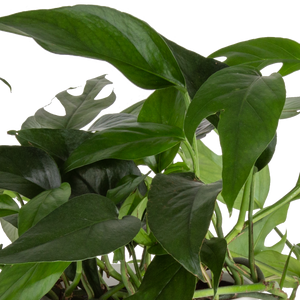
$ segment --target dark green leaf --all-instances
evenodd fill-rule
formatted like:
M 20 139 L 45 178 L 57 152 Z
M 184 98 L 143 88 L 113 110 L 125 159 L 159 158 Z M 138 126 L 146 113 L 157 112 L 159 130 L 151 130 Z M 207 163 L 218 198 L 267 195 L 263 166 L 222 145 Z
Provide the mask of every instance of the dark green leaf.
M 3 194 L 4 195 L 0 195 L 0 217 L 2 217 L 18 213 L 19 211 L 19 207 L 17 204 L 10 196 Z
M 290 118 L 299 114 L 300 112 L 300 97 L 288 97 L 290 98 L 286 98 L 285 104 L 281 114 L 280 119 L 283 119 Z
M 141 223 L 139 219 L 129 216 L 125 217 L 121 220 L 118 219 L 117 210 L 111 200 L 102 196 L 93 194 L 88 194 L 74 198 L 60 206 L 27 231 L 12 244 L 0 251 L 0 263 L 7 264 L 34 262 L 61 261 L 73 261 L 82 260 L 109 253 L 120 247 L 125 245 L 133 239 L 140 229 Z
M 200 256 L 201 258 L 201 262 L 205 264 L 211 271 L 213 274 L 214 290 L 214 294 L 216 294 L 222 272 L 223 267 L 227 251 L 227 244 L 225 239 L 221 238 L 213 238 L 209 240 L 204 240 L 204 242 L 201 248 Z
M 168 299 L 177 300 L 188 300 L 192 299 L 195 288 L 196 281 L 194 276 L 185 269 L 169 255 L 161 255 L 154 258 L 147 270 L 141 285 L 137 292 L 132 296 L 128 297 L 129 300 L 164 300 Z
M 68 89 L 56 95 L 56 97 L 61 103 L 65 109 L 67 115 L 61 116 L 53 115 L 42 108 L 37 111 L 34 116 L 36 122 L 43 128 L 62 129 L 79 129 L 90 123 L 101 111 L 114 103 L 116 97 L 113 92 L 106 98 L 99 100 L 95 98 L 104 87 L 112 82 L 105 79 L 105 75 L 93 79 L 87 80 L 86 85 L 82 94 L 78 96 L 74 96 L 68 93 Z M 35 122 L 31 119 L 27 122 L 26 120 L 21 129 L 26 129 L 31 128 L 32 125 L 35 126 Z
M 211 58 L 206 58 L 196 53 L 186 49 L 169 40 L 165 38 L 163 38 L 173 53 L 184 76 L 186 83 L 187 89 L 191 98 L 193 98 L 195 94 L 202 84 L 214 73 L 228 66 L 227 65 Z
M 13 242 L 18 239 L 18 228 L 12 224 L 12 223 L 8 221 L 9 219 L 7 218 L 12 217 L 17 217 L 14 219 L 18 220 L 17 215 L 18 217 L 17 213 L 16 215 L 11 215 L 6 217 L 0 218 L 1 226 L 4 232 L 10 241 Z
M 173 87 L 164 89 L 158 90 L 149 96 L 145 102 L 139 114 L 138 118 L 138 122 L 149 122 L 174 126 L 181 128 L 183 128 L 184 119 L 186 110 L 186 105 L 182 93 Z M 179 144 L 170 149 L 153 157 L 145 158 L 144 161 L 155 173 L 159 173 L 170 165 L 177 153 L 179 148 Z
M 103 159 L 112 158 L 127 160 L 137 159 L 160 153 L 171 148 L 184 139 L 182 130 L 176 127 L 167 125 L 150 123 L 134 123 L 136 124 L 125 125 L 104 130 L 98 133 L 95 133 L 93 137 L 83 143 L 74 151 L 66 162 L 65 167 L 65 171 L 67 172 L 71 170 Z
M 71 185 L 72 193 L 72 197 L 82 195 L 82 194 L 93 193 L 99 194 L 103 196 L 106 196 L 108 190 L 115 188 L 119 182 L 122 178 L 128 175 L 133 175 L 140 176 L 142 175 L 140 171 L 133 161 L 126 161 L 110 159 L 107 159 L 73 170 L 64 175 L 63 181 L 67 182 Z
M 0 274 L 0 300 L 13 300 L 17 299 L 28 300 L 40 300 L 53 286 L 70 263 L 66 262 L 58 262 L 56 263 L 42 263 L 26 264 L 9 266 L 5 266 Z
M 11 190 L 19 193 L 29 198 L 31 198 L 41 193 L 42 191 L 59 187 L 61 183 L 59 171 L 53 159 L 43 151 L 36 148 L 16 146 L 0 146 L 0 188 Z
M 0 79 L 1 81 L 8 86 L 11 92 L 12 92 L 12 90 L 11 86 L 5 79 L 1 78 Z
M 217 57 L 224 56 L 228 58 L 224 61 L 227 65 L 232 66 L 243 64 L 249 65 L 257 68 L 261 70 L 265 67 L 272 64 L 282 62 L 283 66 L 279 71 L 282 77 L 300 69 L 300 47 L 299 43 L 289 39 L 270 37 L 265 38 L 260 38 L 242 42 L 223 48 L 211 54 L 210 57 Z
M 183 162 L 177 162 L 177 163 L 170 165 L 166 170 L 165 168 L 164 174 L 169 175 L 167 174 L 176 173 L 189 172 L 192 170 Z
M 88 282 L 92 288 L 95 298 L 99 298 L 104 292 L 105 290 L 101 288 L 97 265 L 96 258 L 91 258 L 93 259 L 90 259 L 83 261 L 82 265 L 84 272 L 84 273 L 87 278 Z
M 90 5 L 78 5 L 71 7 L 65 7 L 47 10 L 40 10 L 23 12 L 6 17 L 0 18 L 0 30 L 6 31 L 32 37 L 41 46 L 52 53 L 73 55 L 104 60 L 112 64 L 117 68 L 131 81 L 142 88 L 153 89 L 161 88 L 173 85 L 185 86 L 184 78 L 172 53 L 161 36 L 146 23 L 130 15 L 110 8 Z
M 58 188 L 54 189 L 45 191 L 38 195 L 32 199 L 25 205 L 21 207 L 19 214 L 19 237 L 30 228 L 32 227 L 51 212 L 64 203 L 68 201 L 71 193 L 71 189 L 68 183 L 64 183 Z
M 200 268 L 200 259 L 199 255 L 201 246 L 209 227 L 214 208 L 216 198 L 222 188 L 222 182 L 206 185 L 196 180 L 194 174 L 190 173 L 183 173 L 181 174 L 174 174 L 168 175 L 158 174 L 152 181 L 147 208 L 149 226 L 151 230 L 156 238 L 166 251 L 170 254 L 189 271 L 202 279 L 202 274 Z
M 15 132 L 17 138 L 23 146 L 32 146 L 40 148 L 56 158 L 58 158 L 64 161 L 69 157 L 70 153 L 76 149 L 82 142 L 94 135 L 92 133 L 79 130 L 69 129 L 50 129 L 40 128 L 38 129 L 26 129 Z
M 268 77 L 263 76 L 255 69 L 251 67 L 239 67 L 226 68 L 214 74 L 204 83 L 195 96 L 188 109 L 185 122 L 185 131 L 187 137 L 191 143 L 196 129 L 202 119 L 219 111 L 221 111 L 218 128 L 223 155 L 223 182 L 224 186 L 222 194 L 230 211 L 239 192 L 249 175 L 251 169 L 257 159 L 266 148 L 273 138 L 275 134 L 279 119 L 285 100 L 285 87 L 282 77 L 276 73 Z
M 257 167 L 258 172 L 268 165 L 272 158 L 275 151 L 276 146 L 277 142 L 277 134 L 275 134 L 275 135 L 264 151 L 262 153 L 256 161 L 255 163 L 255 167 Z

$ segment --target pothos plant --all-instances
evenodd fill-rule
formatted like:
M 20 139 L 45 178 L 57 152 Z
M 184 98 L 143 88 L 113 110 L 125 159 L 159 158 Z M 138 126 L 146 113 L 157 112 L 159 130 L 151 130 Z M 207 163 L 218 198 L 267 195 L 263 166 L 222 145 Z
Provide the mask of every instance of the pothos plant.
M 293 288 L 289 299 L 295 299 L 300 273 L 300 253 L 298 245 L 292 245 L 276 226 L 285 221 L 290 202 L 299 198 L 300 184 L 295 177 L 295 188 L 270 206 L 264 206 L 270 183 L 268 164 L 275 150 L 278 120 L 298 115 L 299 98 L 286 98 L 285 84 L 282 77 L 300 69 L 300 46 L 296 41 L 280 38 L 261 38 L 243 42 L 218 50 L 207 58 L 186 49 L 162 36 L 144 22 L 132 16 L 107 7 L 78 5 L 71 7 L 23 12 L 0 18 L 0 29 L 32 38 L 43 48 L 54 53 L 80 56 L 108 61 L 140 88 L 155 90 L 150 96 L 119 113 L 103 115 L 96 119 L 100 112 L 114 103 L 115 93 L 103 99 L 95 99 L 98 93 L 110 82 L 103 76 L 88 80 L 81 96 L 72 96 L 67 90 L 56 95 L 67 113 L 63 116 L 55 116 L 42 108 L 24 122 L 21 130 L 8 132 L 18 139 L 20 146 L 0 146 L 0 212 L 2 228 L 13 243 L 0 251 L 0 299 L 81 299 L 184 300 L 208 298 L 225 299 L 247 296 L 263 299 L 288 299 L 283 287 Z M 237 223 L 226 236 L 223 232 L 219 202 L 225 203 L 230 214 L 234 208 L 240 211 Z M 212 130 L 218 133 L 222 150 L 222 156 L 215 154 L 200 139 Z M 269 76 L 262 76 L 260 69 L 277 62 L 284 64 L 279 71 Z M 273 247 L 265 247 L 264 240 L 273 229 L 282 237 Z M 231 286 L 219 287 L 224 271 L 234 279 Z M 120 282 L 110 287 L 103 278 L 105 273 Z M 109 258 L 110 252 L 120 265 L 120 272 L 115 271 Z M 153 175 L 140 173 L 140 165 L 146 165 L 153 171 Z M 290 248 L 290 255 L 281 254 L 285 244 Z M 136 251 L 139 245 L 143 250 L 141 258 L 137 258 Z M 221 56 L 228 58 L 223 63 L 213 59 Z M 129 253 L 132 266 L 125 257 L 125 249 Z M 173 162 L 178 153 L 181 159 Z

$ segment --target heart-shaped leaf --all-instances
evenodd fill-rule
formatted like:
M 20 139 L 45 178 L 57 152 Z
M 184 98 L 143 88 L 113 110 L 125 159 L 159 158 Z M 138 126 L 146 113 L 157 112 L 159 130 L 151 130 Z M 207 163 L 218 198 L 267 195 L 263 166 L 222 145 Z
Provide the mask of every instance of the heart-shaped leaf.
M 208 229 L 214 209 L 216 198 L 222 188 L 222 183 L 218 182 L 208 185 L 206 185 L 196 180 L 194 174 L 190 173 L 183 173 L 179 174 L 172 174 L 168 175 L 158 174 L 152 181 L 147 208 L 149 226 L 151 230 L 156 238 L 166 251 L 170 254 L 189 271 L 202 279 L 202 273 L 200 269 L 200 249 Z
M 284 82 L 281 76 L 276 73 L 268 77 L 262 76 L 255 68 L 244 66 L 245 67 L 237 66 L 238 67 L 226 68 L 212 75 L 201 87 L 195 96 L 188 109 L 185 122 L 185 130 L 187 138 L 191 143 L 195 131 L 202 119 L 219 111 L 221 111 L 218 129 L 223 155 L 223 171 L 222 175 L 224 188 L 223 187 L 222 195 L 230 211 L 239 192 L 248 177 L 251 169 L 257 159 L 266 148 L 275 135 L 278 122 L 285 100 L 285 89 Z
M 118 127 L 110 128 L 94 134 L 94 136 L 83 143 L 74 151 L 66 162 L 65 167 L 65 171 L 67 172 L 71 170 L 103 159 L 112 158 L 127 160 L 138 159 L 157 154 L 169 149 L 181 142 L 184 138 L 182 130 L 178 127 L 160 124 L 150 123 L 146 123 L 136 122 L 138 123 Z
M 221 49 L 211 54 L 210 57 L 217 57 L 224 56 L 228 58 L 223 62 L 230 66 L 240 65 L 241 64 L 253 66 L 261 70 L 262 69 L 267 66 L 275 63 L 282 62 L 283 66 L 279 71 L 282 77 L 300 69 L 300 44 L 292 40 L 283 38 L 268 37 L 266 38 L 262 38 L 254 39 L 238 43 Z
M 0 188 L 11 190 L 19 193 L 29 198 L 35 197 L 43 191 L 59 187 L 61 183 L 60 180 L 60 173 L 53 159 L 45 152 L 37 148 L 17 146 L 0 146 Z
M 128 14 L 110 8 L 90 5 L 78 5 L 70 7 L 63 7 L 55 9 L 28 11 L 0 18 L 0 30 L 6 31 L 32 37 L 40 46 L 53 53 L 73 55 L 103 60 L 112 64 L 117 68 L 131 81 L 142 88 L 155 89 L 173 85 L 184 86 L 185 82 L 178 65 L 172 53 L 161 36 L 146 23 Z
M 0 263 L 9 264 L 35 262 L 73 261 L 82 260 L 109 253 L 130 242 L 140 230 L 141 224 L 140 220 L 131 216 L 127 216 L 120 220 L 118 219 L 117 210 L 111 200 L 102 196 L 94 194 L 88 194 L 76 197 L 60 206 L 41 220 L 33 227 L 28 230 L 12 244 L 0 251 Z
M 0 300 L 12 300 L 16 299 L 29 300 L 40 300 L 55 284 L 61 275 L 70 263 L 68 262 L 59 262 L 55 263 L 37 263 L 17 265 L 9 266 L 5 266 L 0 274 Z
M 127 298 L 130 300 L 163 300 L 167 299 L 178 300 L 188 300 L 192 299 L 194 293 L 196 282 L 195 277 L 187 271 L 169 255 L 154 256 L 155 257 L 149 266 L 144 277 L 141 285 L 135 294 Z

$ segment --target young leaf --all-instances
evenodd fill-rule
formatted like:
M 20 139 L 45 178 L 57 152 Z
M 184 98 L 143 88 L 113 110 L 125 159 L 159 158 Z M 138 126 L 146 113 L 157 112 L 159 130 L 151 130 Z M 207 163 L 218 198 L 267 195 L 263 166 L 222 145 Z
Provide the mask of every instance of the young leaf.
M 74 261 L 86 259 L 109 253 L 130 242 L 140 230 L 141 224 L 140 220 L 134 217 L 127 216 L 120 220 L 118 219 L 117 210 L 111 200 L 102 196 L 94 194 L 88 194 L 76 197 L 60 206 L 45 217 L 33 227 L 28 230 L 12 244 L 0 251 L 0 263 L 9 264 L 35 262 Z
M 181 174 L 174 174 L 168 175 L 158 174 L 153 180 L 149 194 L 149 198 L 147 208 L 148 220 L 150 228 L 156 238 L 166 251 L 170 254 L 191 273 L 202 279 L 202 273 L 200 269 L 200 259 L 199 255 L 201 246 L 209 227 L 214 208 L 216 198 L 222 188 L 222 183 L 218 182 L 208 185 L 203 184 L 195 179 L 194 174 L 190 173 L 183 173 Z
M 148 268 L 141 285 L 135 294 L 127 298 L 129 300 L 163 300 L 167 299 L 178 300 L 191 300 L 195 289 L 196 281 L 194 276 L 183 268 L 180 264 L 169 255 L 162 255 L 160 256 L 155 256 Z
M 221 111 L 218 128 L 223 155 L 223 171 L 222 175 L 224 187 L 222 193 L 224 199 L 230 211 L 239 192 L 246 180 L 252 167 L 257 159 L 266 148 L 275 135 L 276 130 L 285 99 L 285 88 L 283 79 L 279 74 L 275 73 L 268 77 L 262 76 L 255 68 L 244 66 L 238 66 L 224 69 L 211 76 L 201 87 L 195 96 L 188 109 L 185 122 L 185 133 L 191 143 L 195 130 L 202 119 L 219 111 Z
M 30 120 L 24 122 L 21 129 L 26 129 L 35 127 L 37 122 L 42 128 L 63 129 L 80 129 L 91 122 L 101 111 L 114 103 L 116 97 L 113 91 L 108 97 L 99 100 L 95 98 L 99 93 L 107 84 L 111 84 L 112 83 L 105 78 L 105 74 L 101 76 L 93 79 L 87 80 L 86 85 L 82 94 L 78 96 L 74 96 L 68 93 L 68 89 L 56 95 L 56 97 L 64 107 L 67 115 L 61 116 L 53 115 L 42 108 L 37 111 L 34 116 L 35 122 L 30 116 Z
M 169 149 L 181 142 L 184 138 L 182 130 L 174 126 L 151 123 L 137 123 L 126 125 L 119 127 L 110 128 L 94 134 L 94 136 L 83 143 L 73 152 L 65 164 L 65 171 L 68 172 L 74 169 L 103 159 L 112 158 L 125 160 L 129 160 L 142 158 L 160 153 Z
M 90 5 L 77 5 L 75 6 L 44 10 L 27 11 L 0 18 L 0 30 L 6 31 L 31 37 L 41 46 L 47 50 L 54 53 L 80 56 L 97 59 L 104 60 L 110 63 L 120 70 L 127 78 L 140 87 L 148 89 L 156 89 L 174 85 L 185 87 L 185 82 L 178 65 L 172 53 L 161 36 L 146 23 L 130 15 L 110 8 Z
M 263 38 L 254 39 L 238 43 L 221 49 L 211 54 L 209 57 L 217 57 L 224 56 L 228 58 L 223 62 L 230 66 L 234 66 L 243 64 L 255 67 L 261 70 L 265 67 L 272 64 L 282 62 L 283 64 L 282 68 L 278 72 L 283 76 L 287 75 L 300 69 L 300 44 L 292 40 L 288 39 L 271 37 Z
M 70 263 L 68 262 L 59 262 L 55 263 L 38 263 L 17 265 L 9 266 L 5 266 L 0 274 L 0 300 L 13 300 L 17 299 L 28 300 L 40 300 L 53 286 Z
M 35 197 L 43 191 L 46 190 L 59 187 L 61 183 L 60 180 L 60 173 L 53 159 L 45 152 L 37 148 L 14 146 L 0 146 L 0 188 L 11 190 L 19 193 L 29 198 Z

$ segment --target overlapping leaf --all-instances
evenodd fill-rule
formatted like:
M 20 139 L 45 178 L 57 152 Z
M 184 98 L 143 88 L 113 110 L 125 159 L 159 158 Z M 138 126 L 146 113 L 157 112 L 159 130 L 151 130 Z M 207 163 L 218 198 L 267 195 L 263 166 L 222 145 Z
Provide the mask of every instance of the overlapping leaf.
M 36 148 L 17 146 L 0 146 L 0 188 L 11 190 L 19 193 L 29 198 L 31 198 L 41 193 L 42 191 L 59 187 L 61 183 L 59 171 L 53 159 L 45 152 Z
M 65 171 L 67 172 L 71 170 L 100 160 L 111 158 L 129 160 L 138 159 L 157 154 L 167 150 L 180 143 L 184 138 L 182 130 L 178 127 L 160 124 L 150 123 L 144 123 L 139 122 L 119 127 L 110 128 L 94 134 L 94 136 L 83 143 L 74 151 L 66 162 L 65 167 Z
M 68 201 L 69 197 L 70 197 L 71 191 L 69 184 L 64 183 L 58 188 L 49 190 L 43 192 L 29 201 L 26 205 L 22 206 L 19 212 L 18 231 L 20 236 L 39 221 L 51 212 L 64 203 Z
M 138 122 L 149 122 L 174 126 L 178 127 L 182 129 L 183 128 L 184 118 L 186 110 L 186 105 L 182 93 L 178 90 L 173 87 L 169 88 L 158 90 L 153 93 L 148 97 L 144 103 L 142 108 L 138 116 Z M 155 173 L 159 173 L 167 167 L 172 162 L 178 151 L 179 147 L 179 142 L 177 145 L 171 148 L 166 151 L 161 153 L 154 156 L 145 158 L 144 161 Z
M 285 88 L 283 80 L 279 74 L 273 74 L 267 77 L 263 76 L 255 68 L 238 66 L 224 69 L 212 75 L 201 87 L 195 96 L 188 109 L 185 122 L 185 133 L 191 143 L 197 127 L 203 118 L 221 111 L 218 129 L 223 155 L 223 187 L 222 195 L 230 211 L 239 192 L 246 180 L 252 167 L 257 159 L 265 149 L 273 138 L 275 134 L 279 119 L 285 100 Z
M 149 199 L 147 207 L 148 219 L 150 228 L 156 238 L 166 251 L 169 253 L 189 271 L 202 279 L 202 274 L 200 268 L 200 248 L 207 232 L 211 219 L 215 204 L 216 198 L 222 188 L 222 183 L 218 182 L 208 185 L 203 184 L 195 179 L 194 174 L 189 173 L 169 175 L 158 174 L 153 180 L 149 194 Z
M 140 220 L 131 216 L 124 217 L 122 220 L 118 220 L 117 209 L 110 199 L 94 194 L 88 194 L 74 198 L 60 206 L 41 220 L 33 227 L 28 230 L 12 244 L 0 251 L 0 263 L 5 264 L 36 262 L 72 261 L 81 260 L 109 253 L 130 242 L 140 230 L 141 224 Z
M 280 119 L 284 119 L 293 117 L 299 114 L 300 112 L 300 97 L 288 97 L 290 98 L 286 98 L 285 104 L 281 114 Z
M 28 300 L 40 300 L 53 286 L 70 263 L 66 262 L 59 262 L 55 263 L 37 263 L 17 265 L 9 266 L 5 266 L 0 274 L 0 300 L 13 300 L 17 299 Z
M 3 194 L 4 195 L 0 195 L 0 217 L 9 216 L 7 215 L 15 214 L 19 212 L 19 208 L 17 204 L 10 196 Z
M 133 295 L 127 298 L 130 300 L 163 300 L 167 299 L 178 300 L 191 300 L 194 293 L 196 282 L 195 277 L 187 271 L 169 255 L 162 255 L 160 256 L 155 256 L 148 268 L 141 285 L 137 292 Z
M 6 31 L 31 37 L 43 48 L 54 53 L 80 56 L 97 59 L 104 60 L 112 64 L 117 68 L 131 81 L 142 88 L 155 89 L 173 85 L 185 86 L 184 78 L 172 53 L 161 36 L 146 23 L 130 15 L 110 8 L 90 5 L 78 5 L 76 6 L 45 10 L 28 11 L 0 18 L 0 30 Z
M 279 71 L 282 77 L 300 69 L 300 44 L 292 40 L 283 38 L 268 37 L 266 38 L 262 38 L 254 39 L 238 43 L 221 49 L 211 54 L 210 57 L 217 57 L 224 56 L 228 58 L 224 61 L 227 65 L 232 66 L 243 64 L 253 66 L 261 70 L 263 68 L 271 64 L 282 62 L 283 66 Z

